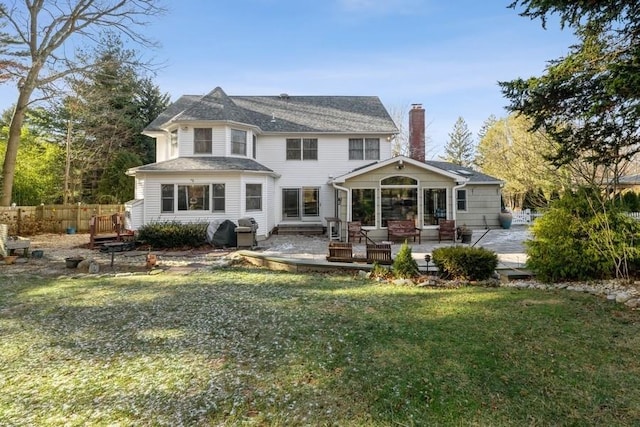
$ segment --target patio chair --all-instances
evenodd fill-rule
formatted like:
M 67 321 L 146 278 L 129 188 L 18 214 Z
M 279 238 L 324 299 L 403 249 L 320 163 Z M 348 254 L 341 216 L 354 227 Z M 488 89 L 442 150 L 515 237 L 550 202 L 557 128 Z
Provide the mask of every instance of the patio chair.
M 443 240 L 451 240 L 455 242 L 456 238 L 456 231 L 455 220 L 439 220 L 439 243 Z
M 362 223 L 359 221 L 355 221 L 351 222 L 348 222 L 348 238 L 351 243 L 352 239 L 358 238 L 358 242 L 361 243 L 363 237 L 367 238 L 368 230 L 362 229 Z

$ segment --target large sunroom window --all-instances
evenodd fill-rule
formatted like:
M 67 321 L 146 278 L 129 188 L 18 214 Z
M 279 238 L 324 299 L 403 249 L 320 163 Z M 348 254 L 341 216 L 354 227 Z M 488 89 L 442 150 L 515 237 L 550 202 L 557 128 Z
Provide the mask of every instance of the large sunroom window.
M 375 194 L 375 189 L 369 188 L 363 189 L 352 189 L 352 196 L 351 215 L 352 221 L 360 221 L 363 226 L 375 226 L 375 201 L 376 203 Z
M 417 180 L 409 177 L 401 176 L 394 176 L 381 180 L 381 214 L 382 226 L 386 228 L 388 220 L 404 220 L 408 219 L 415 220 L 418 218 L 418 197 Z
M 447 219 L 447 190 L 444 188 L 424 188 L 424 211 L 423 220 L 425 225 L 437 225 L 440 220 Z

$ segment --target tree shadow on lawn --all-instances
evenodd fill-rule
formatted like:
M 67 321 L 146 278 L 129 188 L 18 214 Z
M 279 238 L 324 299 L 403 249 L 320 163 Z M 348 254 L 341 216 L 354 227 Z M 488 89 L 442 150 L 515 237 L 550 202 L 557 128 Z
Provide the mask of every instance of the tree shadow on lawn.
M 69 408 L 66 415 L 103 412 L 110 422 L 140 414 L 148 421 L 186 422 L 229 422 L 246 418 L 267 423 L 372 423 L 458 423 L 462 420 L 485 424 L 538 423 L 553 424 L 562 419 L 600 424 L 638 417 L 640 366 L 634 355 L 640 350 L 638 312 L 624 311 L 599 298 L 565 292 L 517 291 L 502 288 L 420 289 L 374 283 L 343 276 L 304 275 L 257 270 L 230 269 L 189 276 L 136 276 L 125 278 L 70 279 L 33 282 L 0 290 L 2 318 L 14 326 L 5 329 L 6 337 L 24 347 L 10 360 L 17 372 L 34 373 L 40 391 L 37 398 L 18 387 L 5 396 L 15 397 L 10 405 L 33 411 L 43 402 Z M 65 375 L 71 377 L 68 393 L 58 393 L 55 384 Z

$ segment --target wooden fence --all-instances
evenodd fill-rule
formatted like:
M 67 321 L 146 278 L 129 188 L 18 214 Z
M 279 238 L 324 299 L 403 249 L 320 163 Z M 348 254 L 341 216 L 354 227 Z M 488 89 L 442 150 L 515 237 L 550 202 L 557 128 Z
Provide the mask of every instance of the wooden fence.
M 31 235 L 39 233 L 65 233 L 88 232 L 90 219 L 94 215 L 108 215 L 124 211 L 124 205 L 120 204 L 116 205 L 84 204 L 79 203 L 70 205 L 49 205 L 0 207 L 0 223 L 7 224 L 9 228 L 9 235 Z

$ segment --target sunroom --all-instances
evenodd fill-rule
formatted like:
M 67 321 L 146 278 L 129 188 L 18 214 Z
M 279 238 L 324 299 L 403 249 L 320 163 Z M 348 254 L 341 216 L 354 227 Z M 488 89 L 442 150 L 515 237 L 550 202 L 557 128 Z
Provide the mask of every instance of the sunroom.
M 421 231 L 424 238 L 437 238 L 439 222 L 445 219 L 461 220 L 476 226 L 493 223 L 493 217 L 497 217 L 500 206 L 500 182 L 496 180 L 474 182 L 474 178 L 478 175 L 468 168 L 460 168 L 455 171 L 439 168 L 431 164 L 401 156 L 378 162 L 336 178 L 330 181 L 336 191 L 336 214 L 340 222 L 343 237 L 349 222 L 358 221 L 373 240 L 386 239 L 387 222 L 391 220 L 412 220 Z

